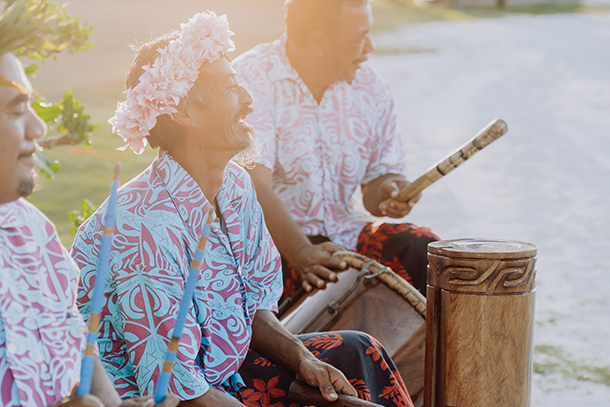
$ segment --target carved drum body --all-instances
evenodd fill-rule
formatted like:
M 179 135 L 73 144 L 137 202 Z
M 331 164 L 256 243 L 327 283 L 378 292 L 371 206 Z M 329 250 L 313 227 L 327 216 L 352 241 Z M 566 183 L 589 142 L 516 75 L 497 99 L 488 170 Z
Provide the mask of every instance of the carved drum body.
M 534 244 L 502 240 L 462 239 L 433 242 L 428 247 L 428 266 L 425 407 L 526 407 L 530 405 L 532 362 L 532 337 L 534 317 L 535 267 L 537 248 Z

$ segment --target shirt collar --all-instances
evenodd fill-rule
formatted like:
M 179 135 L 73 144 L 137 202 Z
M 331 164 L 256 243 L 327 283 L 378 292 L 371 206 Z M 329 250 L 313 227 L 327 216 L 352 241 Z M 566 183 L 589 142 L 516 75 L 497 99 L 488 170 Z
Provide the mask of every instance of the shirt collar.
M 179 215 L 186 227 L 196 240 L 201 233 L 203 228 L 203 219 L 205 215 L 210 209 L 211 205 L 197 184 L 186 170 L 165 151 L 160 149 L 157 157 L 153 163 L 153 169 L 159 178 L 161 183 L 173 202 Z
M 273 69 L 269 74 L 269 80 L 272 82 L 278 81 L 286 79 L 290 79 L 297 82 L 301 79 L 298 73 L 291 64 L 286 52 L 287 35 L 284 33 L 281 37 L 272 43 L 280 62 L 280 64 Z
M 212 207 L 208 199 L 206 198 L 201 189 L 191 176 L 167 151 L 159 150 L 158 156 L 153 163 L 153 168 L 174 204 L 179 215 L 187 228 L 195 239 L 199 237 L 203 229 L 203 223 L 205 216 Z M 241 199 L 241 194 L 234 188 L 231 185 L 227 178 L 227 169 L 225 172 L 223 183 L 217 195 L 217 202 L 220 210 L 226 219 L 226 211 L 232 208 L 234 201 Z
M 17 202 L 19 201 L 13 201 L 8 203 L 0 205 L 0 228 L 3 229 L 13 228 L 17 228 L 23 225 L 23 221 L 19 219 L 19 217 L 16 212 Z

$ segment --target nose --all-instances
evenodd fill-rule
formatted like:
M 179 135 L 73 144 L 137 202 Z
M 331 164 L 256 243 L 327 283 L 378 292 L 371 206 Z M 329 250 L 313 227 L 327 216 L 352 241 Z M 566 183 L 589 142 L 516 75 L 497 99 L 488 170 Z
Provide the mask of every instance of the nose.
M 37 114 L 30 106 L 29 109 L 29 114 L 26 126 L 25 138 L 28 140 L 33 141 L 38 139 L 44 136 L 47 132 L 47 128 L 46 124 Z
M 252 95 L 246 87 L 242 84 L 241 86 L 240 84 L 240 104 L 249 106 L 253 104 L 254 100 Z

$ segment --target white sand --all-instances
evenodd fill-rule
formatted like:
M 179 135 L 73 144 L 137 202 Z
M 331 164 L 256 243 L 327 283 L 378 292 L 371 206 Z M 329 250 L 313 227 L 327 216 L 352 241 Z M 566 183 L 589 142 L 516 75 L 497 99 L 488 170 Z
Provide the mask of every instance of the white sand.
M 413 222 L 431 226 L 442 238 L 489 237 L 512 239 L 536 243 L 539 250 L 535 344 L 560 347 L 563 357 L 535 354 L 535 362 L 555 361 L 569 369 L 572 364 L 606 368 L 605 373 L 610 375 L 610 226 L 610 89 L 610 13 L 511 17 L 463 22 L 436 22 L 405 28 L 376 37 L 378 49 L 403 52 L 375 56 L 370 63 L 386 78 L 394 92 L 411 178 L 419 176 L 430 166 L 467 140 L 494 118 L 503 118 L 510 125 L 508 133 L 459 169 L 428 189 L 409 219 Z M 577 380 L 574 374 L 534 374 L 532 406 L 610 406 L 610 386 L 599 383 L 602 376 L 581 367 L 575 369 L 590 380 Z

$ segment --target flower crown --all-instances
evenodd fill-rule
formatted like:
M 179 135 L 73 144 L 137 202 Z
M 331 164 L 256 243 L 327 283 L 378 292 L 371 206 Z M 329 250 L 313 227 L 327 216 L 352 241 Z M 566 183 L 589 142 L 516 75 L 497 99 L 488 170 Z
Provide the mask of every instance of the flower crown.
M 141 154 L 146 146 L 149 130 L 155 127 L 158 116 L 175 113 L 180 99 L 186 96 L 198 77 L 199 69 L 204 62 L 213 62 L 221 58 L 223 53 L 235 50 L 226 15 L 218 16 L 212 11 L 195 14 L 187 24 L 181 24 L 182 31 L 178 39 L 172 41 L 164 48 L 159 50 L 159 55 L 154 62 L 143 67 L 145 72 L 141 75 L 137 86 L 126 90 L 126 101 L 118 103 L 115 115 L 107 121 L 113 126 L 112 131 L 122 137 L 126 145 L 118 149 L 122 151 L 129 147 L 137 154 Z

